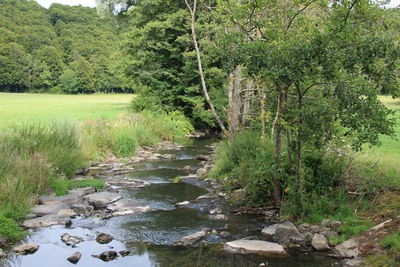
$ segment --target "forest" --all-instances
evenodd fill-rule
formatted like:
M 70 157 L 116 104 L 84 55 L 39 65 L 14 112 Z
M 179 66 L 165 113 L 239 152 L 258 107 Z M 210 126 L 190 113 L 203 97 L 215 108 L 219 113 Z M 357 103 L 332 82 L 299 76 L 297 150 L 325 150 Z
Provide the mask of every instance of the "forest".
M 31 195 L 42 194 L 48 186 L 65 193 L 72 188 L 74 174 L 89 161 L 107 160 L 110 154 L 127 161 L 148 147 L 153 147 L 164 141 L 185 143 L 188 136 L 205 133 L 218 139 L 211 157 L 199 156 L 209 162 L 196 173 L 202 179 L 215 181 L 222 195 L 234 196 L 244 194 L 230 204 L 251 211 L 261 211 L 274 217 L 279 222 L 289 220 L 298 225 L 321 224 L 326 219 L 331 222 L 340 222 L 339 230 L 325 238 L 333 249 L 349 239 L 361 236 L 377 223 L 388 222 L 385 234 L 374 239 L 374 253 L 354 257 L 368 266 L 395 266 L 400 263 L 400 166 L 400 144 L 398 138 L 400 131 L 400 8 L 387 8 L 387 1 L 353 0 L 198 0 L 97 0 L 97 8 L 53 4 L 47 9 L 30 0 L 0 0 L 0 92 L 17 93 L 82 94 L 134 93 L 127 114 L 113 118 L 99 118 L 78 123 L 76 128 L 63 123 L 62 127 L 42 125 L 11 127 L 0 139 L 0 156 L 10 153 L 16 158 L 0 161 L 5 167 L 0 173 L 0 183 L 17 174 L 25 179 L 37 171 L 25 167 L 38 161 L 38 172 L 46 173 L 47 180 L 40 185 L 21 189 L 12 183 L 0 188 L 0 192 L 28 191 L 21 207 L 18 200 L 0 210 L 0 226 L 2 216 L 13 225 L 4 235 L 14 241 L 21 239 L 17 225 L 29 211 Z M 12 203 L 12 193 L 7 193 L 0 203 Z M 96 184 L 92 187 L 104 188 L 105 184 Z M 341 255 L 340 260 L 349 258 Z

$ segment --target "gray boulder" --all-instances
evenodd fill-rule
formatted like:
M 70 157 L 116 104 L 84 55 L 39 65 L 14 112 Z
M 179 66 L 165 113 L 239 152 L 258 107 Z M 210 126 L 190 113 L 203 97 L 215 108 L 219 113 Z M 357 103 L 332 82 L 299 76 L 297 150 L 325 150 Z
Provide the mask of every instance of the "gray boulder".
M 287 222 L 276 224 L 266 227 L 262 230 L 262 234 L 268 238 L 272 239 L 276 242 L 280 243 L 281 244 L 296 243 L 300 243 L 304 241 L 305 237 L 300 233 L 294 224 L 288 221 Z
M 68 195 L 52 197 L 53 196 L 43 196 L 39 197 L 39 203 L 43 205 L 50 205 L 59 204 L 70 205 L 76 203 L 78 203 L 82 201 L 82 195 L 78 194 L 68 194 Z
M 32 209 L 32 213 L 39 217 L 42 216 L 53 214 L 57 214 L 60 210 L 67 209 L 68 209 L 68 206 L 62 203 L 58 204 L 55 204 L 39 205 L 33 207 Z
M 312 239 L 312 241 L 311 243 L 314 249 L 318 251 L 322 251 L 329 250 L 330 248 L 327 238 L 324 235 L 320 234 L 315 234 Z
M 200 239 L 204 237 L 208 234 L 208 230 L 204 229 L 200 231 L 184 237 L 178 241 L 174 241 L 175 245 L 187 246 L 191 246 L 196 242 L 200 240 Z
M 71 205 L 71 209 L 75 211 L 76 213 L 80 215 L 84 215 L 86 217 L 93 215 L 94 207 L 90 205 L 86 202 L 82 202 L 84 203 L 79 203 L 73 204 Z
M 35 252 L 39 249 L 39 245 L 38 245 L 34 243 L 29 243 L 31 244 L 23 244 L 13 248 L 13 250 L 15 253 L 24 255 L 36 253 Z
M 22 225 L 26 228 L 36 228 L 47 227 L 55 225 L 58 225 L 67 226 L 71 224 L 71 220 L 70 217 L 57 215 L 47 215 L 45 216 L 29 220 L 25 220 Z
M 90 194 L 85 196 L 84 199 L 86 201 L 91 205 L 98 209 L 105 208 L 110 204 L 117 201 L 122 198 L 119 194 L 108 192 L 97 192 L 99 193 Z
M 112 213 L 113 216 L 121 216 L 139 213 L 146 212 L 153 210 L 149 205 L 145 206 L 141 203 L 133 199 L 121 199 L 107 206 L 107 210 Z
M 278 244 L 270 242 L 258 240 L 245 240 L 241 239 L 243 240 L 238 240 L 230 242 L 224 244 L 223 250 L 230 253 L 253 254 L 261 254 L 265 256 L 274 257 L 284 257 L 288 255 L 288 254 L 282 246 Z

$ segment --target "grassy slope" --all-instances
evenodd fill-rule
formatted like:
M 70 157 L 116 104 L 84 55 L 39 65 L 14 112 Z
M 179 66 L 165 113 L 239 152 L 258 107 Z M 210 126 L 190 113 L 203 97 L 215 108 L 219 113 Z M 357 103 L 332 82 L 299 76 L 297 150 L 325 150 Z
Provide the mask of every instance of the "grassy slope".
M 84 120 L 90 118 L 112 118 L 123 112 L 127 109 L 129 103 L 132 99 L 133 95 L 125 94 L 95 95 L 54 95 L 48 94 L 0 93 L 0 130 L 17 123 L 41 121 L 46 122 L 57 120 Z

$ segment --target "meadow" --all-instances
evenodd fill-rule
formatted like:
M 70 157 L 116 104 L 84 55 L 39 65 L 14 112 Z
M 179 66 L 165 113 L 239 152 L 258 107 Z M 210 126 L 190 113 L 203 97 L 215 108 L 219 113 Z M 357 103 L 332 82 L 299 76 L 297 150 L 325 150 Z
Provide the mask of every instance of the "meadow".
M 48 94 L 11 93 L 10 93 L 0 93 L 0 130 L 18 124 L 29 122 L 49 122 L 63 120 L 77 120 L 82 121 L 86 119 L 102 118 L 106 119 L 115 117 L 120 114 L 125 113 L 128 109 L 130 101 L 133 99 L 134 95 L 130 94 L 106 94 L 84 95 L 70 95 Z

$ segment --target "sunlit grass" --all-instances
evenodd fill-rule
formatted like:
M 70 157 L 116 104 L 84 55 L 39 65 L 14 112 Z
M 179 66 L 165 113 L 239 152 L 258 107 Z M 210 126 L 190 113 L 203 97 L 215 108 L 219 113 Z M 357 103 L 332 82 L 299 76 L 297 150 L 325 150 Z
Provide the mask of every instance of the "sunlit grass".
M 9 93 L 8 93 L 0 93 L 0 130 L 16 124 L 20 124 L 28 122 L 50 122 L 64 120 L 77 120 L 81 121 L 86 119 L 95 118 L 112 118 L 127 111 L 130 102 L 135 95 L 129 94 L 109 94 L 87 95 L 68 95 L 46 94 Z
M 397 124 L 395 127 L 395 131 L 396 133 L 394 137 L 385 136 L 381 136 L 382 145 L 378 147 L 369 147 L 365 148 L 363 152 L 358 156 L 358 160 L 363 163 L 368 167 L 374 172 L 378 175 L 383 175 L 387 180 L 387 186 L 395 187 L 400 189 L 400 99 L 394 99 L 389 96 L 381 96 L 380 98 L 383 103 L 388 107 L 396 111 L 395 116 L 397 120 Z

